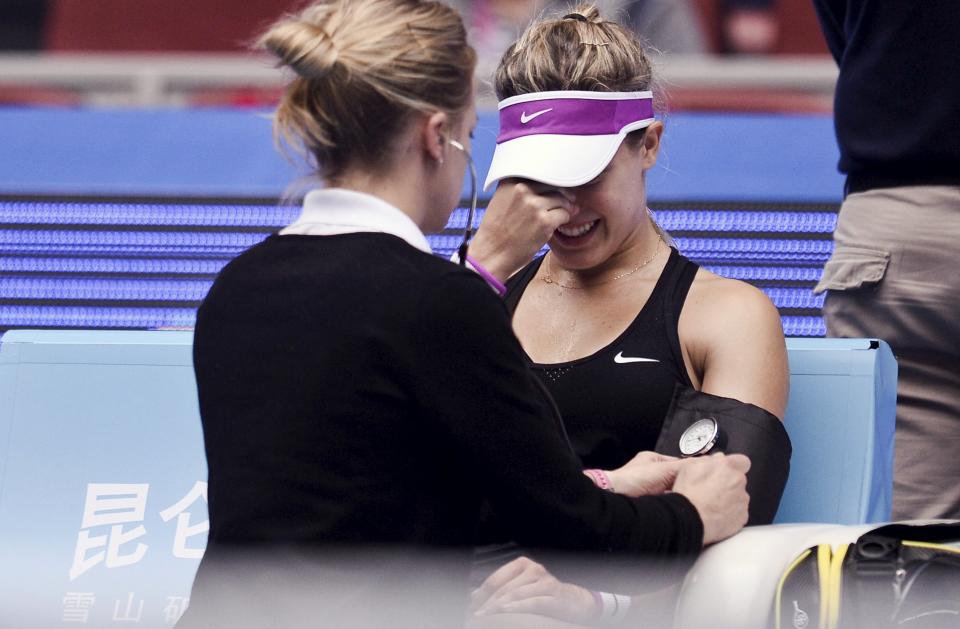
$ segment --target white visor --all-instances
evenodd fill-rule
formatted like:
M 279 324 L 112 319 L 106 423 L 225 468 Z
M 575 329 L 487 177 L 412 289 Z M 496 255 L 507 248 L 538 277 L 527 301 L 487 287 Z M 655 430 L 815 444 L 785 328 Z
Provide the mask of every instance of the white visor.
M 500 179 L 513 177 L 531 180 L 559 187 L 575 187 L 586 183 L 597 177 L 608 165 L 629 132 L 649 126 L 654 120 L 651 92 L 552 91 L 524 94 L 506 99 L 499 104 L 500 131 L 485 185 L 485 190 Z

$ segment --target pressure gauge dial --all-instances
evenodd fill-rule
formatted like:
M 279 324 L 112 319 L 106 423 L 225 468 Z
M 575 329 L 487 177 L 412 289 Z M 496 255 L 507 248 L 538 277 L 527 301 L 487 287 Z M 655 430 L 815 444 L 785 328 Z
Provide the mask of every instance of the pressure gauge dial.
M 679 441 L 679 448 L 682 456 L 686 457 L 699 456 L 707 453 L 716 445 L 720 433 L 718 421 L 712 417 L 705 417 L 690 425 L 682 434 Z

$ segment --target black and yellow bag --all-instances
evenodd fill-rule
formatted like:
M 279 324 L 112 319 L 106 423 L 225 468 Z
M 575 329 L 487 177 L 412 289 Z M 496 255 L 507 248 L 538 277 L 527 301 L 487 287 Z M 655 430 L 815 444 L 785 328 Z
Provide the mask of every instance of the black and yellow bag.
M 777 587 L 773 623 L 775 629 L 885 629 L 889 628 L 922 629 L 960 629 L 960 522 L 929 524 L 891 524 L 873 530 L 861 536 L 855 543 L 836 546 L 822 544 L 805 550 L 787 568 Z

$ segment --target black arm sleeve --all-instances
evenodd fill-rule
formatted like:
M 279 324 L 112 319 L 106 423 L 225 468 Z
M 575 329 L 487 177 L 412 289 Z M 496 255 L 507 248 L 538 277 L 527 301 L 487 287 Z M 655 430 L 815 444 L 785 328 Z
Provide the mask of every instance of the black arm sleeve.
M 704 533 L 698 513 L 686 498 L 678 494 L 633 499 L 600 490 L 582 474 L 581 466 L 556 424 L 548 399 L 535 387 L 520 346 L 512 331 L 506 307 L 479 278 L 466 272 L 451 273 L 432 283 L 421 301 L 422 310 L 415 325 L 419 356 L 418 377 L 411 381 L 421 407 L 428 409 L 430 425 L 474 471 L 475 482 L 487 493 L 505 527 L 522 543 L 532 547 L 669 555 L 699 551 Z

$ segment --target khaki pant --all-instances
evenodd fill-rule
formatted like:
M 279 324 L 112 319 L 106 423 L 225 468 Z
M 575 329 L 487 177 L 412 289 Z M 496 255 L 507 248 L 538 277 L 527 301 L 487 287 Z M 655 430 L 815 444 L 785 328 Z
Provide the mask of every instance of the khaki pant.
M 918 186 L 874 190 L 851 195 L 843 203 L 834 237 L 836 245 L 816 291 L 830 290 L 823 308 L 829 337 L 877 337 L 890 343 L 899 365 L 893 519 L 943 517 L 960 519 L 960 187 Z

